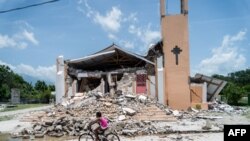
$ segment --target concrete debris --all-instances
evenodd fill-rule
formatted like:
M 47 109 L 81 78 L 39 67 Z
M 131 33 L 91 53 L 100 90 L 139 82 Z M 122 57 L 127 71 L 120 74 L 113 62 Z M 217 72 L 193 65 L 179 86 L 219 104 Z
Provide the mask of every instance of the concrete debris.
M 246 110 L 244 108 L 236 107 L 231 106 L 223 102 L 219 101 L 215 101 L 210 103 L 209 104 L 209 110 L 219 112 L 225 112 L 230 114 L 232 113 L 239 114 L 243 114 Z
M 212 125 L 210 121 L 206 120 L 206 122 L 205 126 L 202 127 L 203 130 L 208 130 L 212 129 Z
M 190 110 L 196 113 L 200 112 L 199 111 L 199 110 L 196 109 L 192 107 L 191 106 Z
M 121 115 L 118 117 L 118 121 L 123 121 L 127 118 L 126 117 L 125 115 Z
M 183 137 L 179 134 L 178 135 L 176 138 L 177 141 L 182 140 Z
M 95 93 L 95 95 L 98 99 L 99 98 L 103 97 L 103 93 L 99 92 Z
M 147 99 L 147 97 L 143 95 L 141 95 L 137 98 L 141 101 L 139 102 L 145 103 Z
M 174 110 L 173 113 L 174 116 L 181 116 L 180 112 L 178 110 Z
M 117 90 L 116 93 L 116 95 L 120 96 L 124 94 L 123 93 L 121 90 Z
M 132 116 L 136 114 L 136 111 L 130 108 L 122 108 L 122 109 L 125 113 L 126 114 L 130 116 Z
M 44 136 L 44 134 L 35 134 L 35 138 L 43 138 Z
M 111 107 L 112 105 L 112 103 L 106 102 L 103 104 L 108 107 Z
M 198 117 L 196 118 L 207 119 L 212 119 L 210 120 L 217 119 L 222 119 L 224 117 L 218 116 L 203 116 L 199 115 L 195 117 Z
M 198 110 L 192 108 L 188 111 L 183 111 L 173 110 L 151 98 L 143 95 L 125 94 L 120 94 L 115 96 L 105 95 L 101 93 L 93 94 L 93 92 L 87 93 L 78 93 L 76 98 L 74 97 L 65 101 L 61 104 L 42 112 L 38 112 L 30 115 L 30 117 L 25 116 L 23 119 L 28 120 L 35 123 L 31 129 L 25 128 L 20 132 L 12 134 L 12 137 L 26 137 L 33 134 L 35 138 L 41 138 L 45 135 L 56 137 L 60 137 L 66 135 L 77 136 L 87 128 L 89 122 L 95 118 L 95 114 L 97 111 L 101 111 L 105 117 L 109 118 L 110 124 L 110 130 L 115 130 L 119 135 L 133 136 L 140 135 L 163 134 L 176 132 L 180 132 L 169 125 L 164 125 L 168 122 L 175 122 L 175 125 L 180 125 L 185 127 L 189 124 L 184 120 L 190 120 L 190 123 L 202 121 L 206 121 L 206 125 L 202 124 L 194 130 L 202 129 L 202 131 L 211 131 L 215 128 L 206 120 L 216 120 L 224 117 L 210 115 L 209 112 L 230 112 L 237 113 L 245 110 L 232 107 L 224 103 L 215 102 L 210 104 L 210 110 L 206 111 Z M 182 140 L 181 136 L 176 140 Z
M 42 126 L 40 125 L 36 125 L 34 129 L 36 131 L 40 131 L 42 128 Z
M 165 109 L 165 111 L 167 115 L 171 115 L 173 112 L 169 109 Z
M 128 94 L 124 96 L 127 98 L 135 99 L 136 97 L 136 95 L 135 95 Z
M 123 136 L 124 135 L 133 136 L 137 133 L 137 130 L 130 130 L 126 129 L 122 131 Z

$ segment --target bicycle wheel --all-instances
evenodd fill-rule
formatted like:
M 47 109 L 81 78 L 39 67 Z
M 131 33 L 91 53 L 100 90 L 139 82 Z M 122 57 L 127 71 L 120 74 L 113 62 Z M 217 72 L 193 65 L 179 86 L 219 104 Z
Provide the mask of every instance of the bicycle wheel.
M 87 133 L 84 133 L 80 135 L 78 141 L 94 141 L 94 139 L 92 135 Z
M 120 141 L 120 140 L 119 136 L 113 133 L 110 133 L 106 135 L 106 139 L 109 141 Z

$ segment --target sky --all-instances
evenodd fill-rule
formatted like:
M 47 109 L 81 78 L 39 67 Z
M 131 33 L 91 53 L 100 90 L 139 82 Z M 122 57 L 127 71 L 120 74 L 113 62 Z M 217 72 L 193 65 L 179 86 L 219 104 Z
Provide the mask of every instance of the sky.
M 13 70 L 21 75 L 50 82 L 55 82 L 56 63 L 56 59 L 59 55 L 63 55 L 65 59 L 73 59 L 83 57 L 96 52 L 114 43 L 123 48 L 138 54 L 145 55 L 149 47 L 161 40 L 159 5 L 159 0 L 61 0 L 57 2 L 44 5 L 6 13 L 0 14 L 0 64 L 7 65 Z M 228 73 L 244 69 L 249 68 L 250 64 L 250 0 L 189 0 L 189 11 L 188 15 L 189 21 L 190 70 L 192 76 L 196 73 L 200 73 L 208 75 L 217 74 L 227 75 Z M 0 11 L 29 5 L 50 0 L 0 0 Z M 167 14 L 179 14 L 179 0 L 167 0 L 166 4 Z

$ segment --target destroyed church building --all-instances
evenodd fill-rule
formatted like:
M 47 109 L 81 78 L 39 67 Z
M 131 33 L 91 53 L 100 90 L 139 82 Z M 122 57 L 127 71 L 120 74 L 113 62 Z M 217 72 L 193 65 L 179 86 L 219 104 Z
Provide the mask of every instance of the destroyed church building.
M 70 98 L 79 93 L 97 93 L 104 94 L 108 93 L 112 96 L 118 95 L 135 94 L 141 94 L 155 98 L 161 103 L 169 106 L 174 109 L 181 109 L 185 110 L 190 107 L 206 109 L 208 108 L 207 102 L 214 100 L 215 98 L 226 84 L 226 82 L 199 74 L 197 74 L 194 78 L 190 78 L 189 45 L 188 18 L 188 0 L 180 0 L 180 14 L 166 14 L 166 5 L 165 0 L 160 0 L 160 18 L 162 39 L 148 50 L 147 55 L 143 56 L 127 51 L 115 44 L 113 44 L 106 48 L 96 53 L 82 58 L 74 59 L 64 60 L 63 56 L 58 56 L 57 61 L 56 92 L 56 103 L 61 103 L 65 99 Z
M 146 83 L 150 80 L 147 80 L 149 72 L 145 68 L 154 68 L 154 63 L 146 59 L 142 56 L 126 51 L 114 44 L 100 51 L 89 56 L 77 59 L 66 60 L 64 61 L 62 56 L 58 57 L 58 70 L 64 72 L 57 74 L 57 81 L 64 84 L 56 83 L 59 85 L 64 87 L 60 88 L 63 89 L 60 93 L 57 98 L 57 104 L 62 97 L 69 97 L 73 96 L 77 93 L 99 92 L 103 94 L 108 93 L 111 95 L 113 95 L 119 91 L 123 93 L 130 94 L 134 93 L 141 94 L 146 94 L 149 89 L 147 85 L 152 83 Z

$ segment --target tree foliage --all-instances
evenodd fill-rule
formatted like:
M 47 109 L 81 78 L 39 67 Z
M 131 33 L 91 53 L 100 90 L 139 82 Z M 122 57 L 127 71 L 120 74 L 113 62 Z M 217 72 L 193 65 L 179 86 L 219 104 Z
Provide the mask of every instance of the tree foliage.
M 246 96 L 249 92 L 250 94 L 250 69 L 245 69 L 247 70 L 243 70 L 230 73 L 226 76 L 221 75 L 217 74 L 213 75 L 212 77 L 224 80 L 228 82 L 228 83 L 221 93 L 225 97 L 229 104 L 232 104 L 237 105 L 239 100 L 244 96 Z
M 43 81 L 39 80 L 35 83 L 34 87 L 31 83 L 26 82 L 21 76 L 13 72 L 9 67 L 4 65 L 0 65 L 0 102 L 6 102 L 10 99 L 11 95 L 11 90 L 12 88 L 16 88 L 20 89 L 20 95 L 21 99 L 25 99 L 27 101 L 33 100 L 35 102 L 44 102 L 48 103 L 51 98 L 53 98 L 52 94 L 51 96 L 51 91 L 55 91 L 55 86 L 53 85 L 48 85 Z

